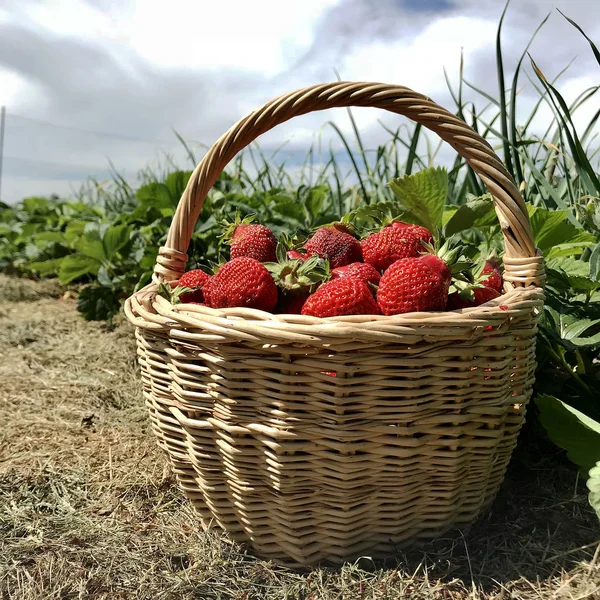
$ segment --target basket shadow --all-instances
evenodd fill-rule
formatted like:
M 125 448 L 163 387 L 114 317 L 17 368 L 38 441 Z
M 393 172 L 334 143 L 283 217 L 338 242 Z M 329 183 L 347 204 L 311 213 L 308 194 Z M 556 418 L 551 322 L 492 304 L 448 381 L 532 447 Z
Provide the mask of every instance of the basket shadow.
M 578 479 L 576 468 L 555 448 L 536 441 L 524 439 L 514 454 L 504 482 L 494 502 L 470 527 L 451 531 L 430 542 L 420 544 L 384 561 L 359 560 L 359 566 L 366 570 L 385 568 L 411 573 L 426 569 L 429 577 L 449 581 L 459 579 L 469 590 L 473 585 L 486 592 L 502 584 L 524 578 L 529 580 L 544 579 L 571 568 L 579 561 L 591 559 L 598 543 L 597 518 L 588 504 L 586 486 Z

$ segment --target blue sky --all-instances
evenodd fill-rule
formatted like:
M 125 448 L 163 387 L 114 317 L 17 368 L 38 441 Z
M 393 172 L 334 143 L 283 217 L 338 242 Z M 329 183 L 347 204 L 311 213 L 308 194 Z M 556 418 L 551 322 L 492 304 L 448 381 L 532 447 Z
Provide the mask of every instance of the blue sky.
M 66 194 L 77 188 L 88 173 L 100 179 L 108 175 L 108 158 L 131 180 L 143 166 L 162 161 L 167 153 L 189 169 L 173 130 L 177 131 L 202 155 L 202 145 L 212 143 L 233 123 L 274 96 L 315 83 L 334 80 L 336 68 L 343 79 L 400 83 L 426 94 L 448 108 L 453 108 L 442 71 L 445 67 L 453 83 L 457 81 L 461 49 L 465 59 L 465 77 L 489 93 L 496 94 L 495 33 L 504 0 L 270 0 L 171 1 L 169 9 L 163 0 L 3 0 L 0 6 L 0 101 L 8 110 L 2 200 L 13 202 L 27 195 Z M 552 8 L 556 5 L 584 27 L 591 38 L 600 43 L 600 3 L 592 0 L 514 0 L 507 13 L 503 35 L 506 70 L 511 72 L 532 33 L 548 12 L 554 12 L 530 51 L 547 76 L 553 77 L 573 58 L 574 62 L 558 86 L 568 100 L 600 81 L 600 70 L 585 40 Z M 261 138 L 261 146 L 274 149 L 286 139 L 297 152 L 307 147 L 325 122 L 332 118 L 346 134 L 351 130 L 344 110 L 314 113 L 284 124 Z M 354 113 L 366 141 L 372 148 L 387 138 L 377 119 L 396 128 L 400 118 L 361 108 Z M 537 96 L 527 77 L 522 77 L 520 100 L 525 115 Z M 591 106 L 579 116 L 584 123 L 595 107 Z M 540 130 L 549 113 L 539 113 Z M 441 160 L 451 151 L 443 149 Z

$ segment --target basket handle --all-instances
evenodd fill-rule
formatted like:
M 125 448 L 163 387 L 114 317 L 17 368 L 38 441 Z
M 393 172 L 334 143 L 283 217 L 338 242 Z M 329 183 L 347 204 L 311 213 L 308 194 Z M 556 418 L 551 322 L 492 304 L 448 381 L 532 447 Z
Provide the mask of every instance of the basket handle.
M 512 178 L 487 141 L 463 121 L 425 96 L 405 87 L 391 84 L 362 82 L 336 82 L 311 86 L 275 98 L 234 125 L 211 147 L 193 172 L 181 198 L 169 230 L 165 246 L 160 247 L 154 272 L 154 281 L 176 280 L 185 270 L 189 242 L 206 197 L 226 165 L 243 149 L 268 130 L 294 117 L 316 111 L 339 107 L 375 107 L 405 116 L 436 133 L 459 153 L 482 179 L 492 196 L 504 239 L 505 249 L 505 279 L 514 286 L 541 285 L 543 281 L 543 263 L 541 253 L 535 248 L 526 206 Z

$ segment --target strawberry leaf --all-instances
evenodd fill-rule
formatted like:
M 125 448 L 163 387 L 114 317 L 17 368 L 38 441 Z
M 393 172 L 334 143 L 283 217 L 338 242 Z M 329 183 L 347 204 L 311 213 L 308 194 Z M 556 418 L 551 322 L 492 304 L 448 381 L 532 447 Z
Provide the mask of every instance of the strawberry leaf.
M 536 397 L 536 403 L 540 411 L 540 419 L 551 440 L 560 447 L 566 450 L 569 458 L 586 473 L 600 461 L 600 423 L 551 395 L 543 394 Z
M 447 169 L 438 167 L 425 169 L 413 175 L 407 175 L 401 178 L 392 179 L 388 184 L 395 195 L 399 206 L 400 216 L 403 221 L 420 225 L 427 228 L 437 240 L 439 238 L 447 195 L 448 185 Z
M 539 207 L 528 207 L 531 224 L 536 246 L 541 249 L 547 258 L 551 258 L 555 256 L 563 256 L 580 254 L 585 248 L 595 246 L 595 236 L 578 228 L 567 220 L 568 210 L 550 210 Z
M 448 237 L 457 233 L 476 227 L 480 227 L 493 226 L 497 224 L 497 218 L 491 196 L 488 194 L 471 200 L 460 206 L 456 212 L 452 215 L 446 223 L 444 229 L 445 236 Z
M 588 497 L 590 505 L 594 508 L 599 519 L 600 519 L 600 461 L 598 461 L 594 467 L 589 472 L 589 478 L 586 484 L 590 491 Z
M 118 313 L 120 309 L 120 304 L 112 288 L 99 285 L 92 285 L 82 289 L 78 297 L 77 308 L 80 313 L 88 320 L 108 320 Z
M 60 265 L 59 274 L 59 279 L 61 284 L 66 285 L 80 278 L 85 275 L 96 275 L 101 265 L 100 261 L 88 256 L 76 253 L 65 257 Z
M 102 241 L 105 255 L 110 260 L 114 258 L 117 252 L 121 250 L 129 241 L 132 229 L 126 225 L 115 225 L 108 228 L 104 234 Z

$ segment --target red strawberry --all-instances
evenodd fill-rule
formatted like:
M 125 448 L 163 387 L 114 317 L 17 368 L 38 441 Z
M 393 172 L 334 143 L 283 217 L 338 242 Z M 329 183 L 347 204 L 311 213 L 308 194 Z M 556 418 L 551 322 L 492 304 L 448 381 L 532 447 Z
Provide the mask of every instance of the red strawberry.
M 279 314 L 300 314 L 305 303 L 309 296 L 308 291 L 298 291 L 296 292 L 280 293 L 276 312 Z
M 315 293 L 308 298 L 303 307 L 301 314 L 318 317 L 328 317 L 348 315 L 358 315 L 379 314 L 379 310 L 368 285 L 363 281 L 350 277 L 345 277 L 332 280 L 320 286 Z
M 362 262 L 362 255 L 361 246 L 357 239 L 348 233 L 347 227 L 341 226 L 331 225 L 333 226 L 318 229 L 307 241 L 304 246 L 308 256 L 316 254 L 329 260 L 330 265 L 333 269 L 350 264 L 354 262 Z
M 184 273 L 180 278 L 178 284 L 181 287 L 190 288 L 194 290 L 193 292 L 183 293 L 179 296 L 180 301 L 184 303 L 203 303 L 204 301 L 203 287 L 210 277 L 209 275 L 200 269 L 196 269 Z
M 446 307 L 450 280 L 445 271 L 448 267 L 440 258 L 435 261 L 428 257 L 423 256 L 403 258 L 393 263 L 385 272 L 381 278 L 377 294 L 377 302 L 383 315 L 392 315 L 420 311 L 443 311 Z
M 450 285 L 452 277 L 452 272 L 447 262 L 446 262 L 440 257 L 430 253 L 420 255 L 420 259 L 425 263 L 432 269 L 440 274 L 444 283 Z
M 378 271 L 383 272 L 396 261 L 403 258 L 416 257 L 425 250 L 423 242 L 432 243 L 433 239 L 431 233 L 424 227 L 399 222 L 395 222 L 390 225 L 386 226 L 378 232 L 370 235 L 361 242 L 364 261 L 375 267 Z
M 332 278 L 352 277 L 360 279 L 366 283 L 370 283 L 376 286 L 379 284 L 380 278 L 380 274 L 371 264 L 356 262 L 345 266 L 336 268 L 331 271 Z
M 278 296 L 277 287 L 267 268 L 257 260 L 249 257 L 238 257 L 226 263 L 208 280 L 203 289 L 206 302 L 212 308 L 242 307 L 253 308 L 272 312 L 277 302 Z
M 296 250 L 291 250 L 287 251 L 286 256 L 288 260 L 299 260 L 306 261 L 308 257 L 308 255 L 300 252 Z
M 472 288 L 473 298 L 469 299 L 458 292 L 453 292 L 448 298 L 447 310 L 453 310 L 478 306 L 502 295 L 492 287 L 482 287 Z
M 268 227 L 258 224 L 244 224 L 239 226 L 234 231 L 230 243 L 231 247 L 230 252 L 230 258 L 249 257 L 262 262 L 270 262 L 276 260 L 276 251 L 277 241 L 274 234 Z
M 493 289 L 501 293 L 503 285 L 502 276 L 502 271 L 498 263 L 492 259 L 487 259 L 481 274 L 482 276 L 480 282 L 485 286 Z M 489 275 L 486 279 L 482 275 Z

